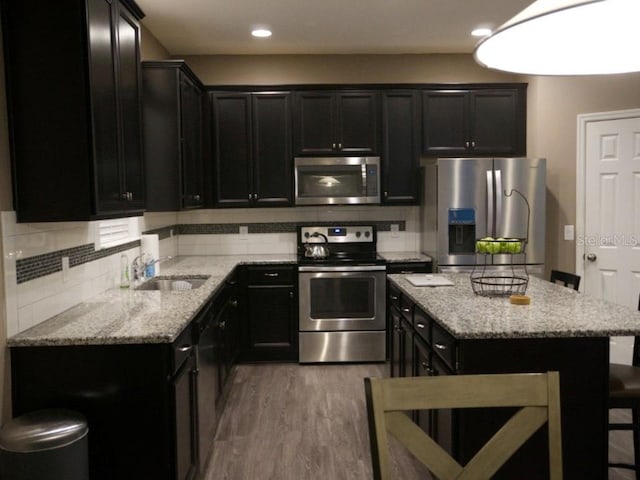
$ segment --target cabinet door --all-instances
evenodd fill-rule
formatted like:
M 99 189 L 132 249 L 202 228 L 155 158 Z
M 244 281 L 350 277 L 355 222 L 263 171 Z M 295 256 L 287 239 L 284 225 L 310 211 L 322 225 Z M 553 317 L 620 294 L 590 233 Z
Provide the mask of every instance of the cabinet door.
M 431 428 L 432 428 L 431 435 L 441 447 L 451 455 L 454 453 L 453 432 L 454 412 L 450 409 L 440 409 L 432 411 Z M 437 376 L 442 375 L 448 375 L 449 371 L 443 363 L 434 355 L 431 356 L 432 374 Z
M 403 354 L 402 363 L 402 376 L 410 377 L 415 375 L 414 362 L 414 335 L 412 331 L 412 327 L 403 319 L 400 324 L 401 330 L 401 336 L 403 344 L 402 349 Z
M 293 286 L 248 286 L 248 356 L 250 360 L 295 360 L 298 356 L 297 346 L 298 330 L 295 308 L 295 294 Z
M 250 119 L 251 101 L 251 95 L 242 93 L 212 93 L 211 97 L 212 103 L 212 121 L 214 149 L 213 155 L 214 161 L 214 181 L 215 185 L 214 204 L 219 207 L 232 206 L 249 206 L 251 190 L 250 186 L 252 140 Z
M 344 154 L 351 155 L 355 154 L 366 155 L 375 155 L 378 151 L 378 140 L 379 136 L 378 119 L 379 115 L 378 96 L 377 92 L 344 92 L 337 94 L 337 120 L 334 140 L 336 144 L 335 151 Z
M 335 95 L 331 92 L 301 92 L 296 95 L 295 134 L 295 151 L 297 155 L 332 154 L 336 148 L 336 142 L 334 134 L 334 126 L 336 115 Z
M 506 155 L 525 155 L 524 141 L 525 135 L 522 128 L 526 121 L 524 110 L 524 103 L 520 103 L 520 96 L 517 90 L 485 90 L 471 91 L 469 95 L 470 107 L 469 131 L 472 151 L 477 154 Z
M 180 74 L 180 143 L 182 174 L 182 209 L 203 207 L 204 196 L 203 192 L 204 188 L 202 154 L 202 116 L 203 112 L 202 93 L 199 87 L 184 74 Z
M 451 156 L 464 155 L 467 151 L 468 134 L 467 130 L 468 104 L 466 91 L 435 90 L 423 92 L 423 153 L 430 156 Z
M 117 40 L 118 76 L 119 117 L 121 139 L 121 166 L 122 170 L 121 191 L 125 196 L 127 210 L 142 210 L 144 206 L 144 185 L 143 160 L 141 146 L 141 115 L 140 54 L 139 50 L 140 40 L 140 28 L 136 19 L 123 6 L 118 7 Z
M 414 372 L 416 377 L 432 376 L 431 358 L 429 350 L 426 344 L 418 338 L 414 338 Z M 429 410 L 418 410 L 416 412 L 415 421 L 425 433 L 432 436 L 433 411 Z
M 292 206 L 292 175 L 293 165 L 291 151 L 290 93 L 286 92 L 276 93 L 253 94 L 252 98 L 253 136 L 253 183 L 254 205 L 259 206 Z
M 89 66 L 91 81 L 91 95 L 93 123 L 93 146 L 96 188 L 96 213 L 101 214 L 123 209 L 124 199 L 121 195 L 121 179 L 119 145 L 118 118 L 117 114 L 118 102 L 116 86 L 116 61 L 114 47 L 116 32 L 116 4 L 109 0 L 88 0 L 88 32 L 90 59 Z M 106 34 L 110 38 L 103 38 Z
M 404 343 L 402 338 L 401 319 L 401 313 L 395 308 L 390 308 L 389 311 L 390 318 L 391 338 L 390 369 L 390 377 L 401 377 L 402 375 L 403 362 L 404 354 L 403 356 Z
M 175 431 L 175 480 L 189 480 L 195 478 L 197 471 L 198 459 L 197 436 L 197 409 L 195 357 L 191 354 L 188 359 L 177 373 L 172 382 L 174 395 Z
M 383 133 L 382 168 L 383 195 L 382 200 L 384 204 L 415 204 L 418 200 L 418 171 L 420 151 L 420 123 L 418 93 L 410 91 L 391 91 L 383 93 L 382 100 L 382 127 Z

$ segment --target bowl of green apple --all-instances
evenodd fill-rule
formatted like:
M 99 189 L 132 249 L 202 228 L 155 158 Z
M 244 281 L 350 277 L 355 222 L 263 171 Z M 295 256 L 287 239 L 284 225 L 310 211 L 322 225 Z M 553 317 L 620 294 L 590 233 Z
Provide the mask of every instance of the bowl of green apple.
M 476 252 L 480 254 L 488 254 L 492 255 L 497 254 L 518 254 L 524 252 L 525 239 L 521 238 L 502 238 L 484 237 L 476 241 Z

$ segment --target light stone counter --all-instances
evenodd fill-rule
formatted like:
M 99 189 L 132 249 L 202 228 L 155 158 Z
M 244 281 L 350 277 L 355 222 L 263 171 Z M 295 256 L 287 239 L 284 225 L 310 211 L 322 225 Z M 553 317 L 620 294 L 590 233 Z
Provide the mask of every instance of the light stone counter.
M 79 345 L 157 343 L 172 343 L 206 302 L 223 283 L 227 275 L 239 264 L 296 263 L 296 255 L 244 255 L 240 256 L 184 256 L 161 264 L 160 276 L 171 275 L 211 275 L 200 288 L 187 291 L 145 291 L 129 289 L 112 289 L 105 292 L 8 339 L 8 346 L 13 347 L 56 345 Z
M 640 334 L 640 312 L 604 301 L 559 285 L 531 276 L 526 294 L 531 297 L 531 305 L 523 306 L 510 304 L 508 297 L 487 298 L 475 295 L 472 290 L 468 274 L 448 274 L 442 275 L 455 282 L 455 286 L 435 287 L 415 287 L 406 280 L 404 275 L 391 275 L 387 277 L 457 339 L 488 338 L 586 337 L 631 336 Z

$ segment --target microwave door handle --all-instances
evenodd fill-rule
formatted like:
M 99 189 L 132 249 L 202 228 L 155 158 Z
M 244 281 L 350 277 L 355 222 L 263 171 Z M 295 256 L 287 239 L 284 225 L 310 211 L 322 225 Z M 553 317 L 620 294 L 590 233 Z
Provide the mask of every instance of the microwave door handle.
M 495 216 L 496 234 L 501 237 L 505 235 L 502 222 L 503 220 L 503 192 L 501 172 L 500 170 L 494 170 L 495 180 Z
M 486 231 L 488 236 L 495 237 L 495 229 L 494 216 L 495 212 L 494 205 L 494 201 L 495 197 L 494 193 L 493 170 L 487 170 L 486 173 L 487 199 L 487 227 Z
M 362 182 L 363 190 L 362 194 L 366 197 L 367 195 L 368 190 L 367 181 L 367 168 L 366 164 L 362 164 L 361 167 Z

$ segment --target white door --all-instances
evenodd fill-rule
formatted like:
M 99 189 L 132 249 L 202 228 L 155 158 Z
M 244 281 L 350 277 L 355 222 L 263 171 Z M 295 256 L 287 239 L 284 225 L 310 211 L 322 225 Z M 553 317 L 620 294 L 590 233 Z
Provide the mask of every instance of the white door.
M 636 309 L 640 292 L 640 114 L 635 117 L 585 122 L 585 150 L 584 233 L 578 240 L 584 255 L 582 260 L 584 291 L 592 295 Z M 611 351 L 611 362 L 630 363 L 633 343 L 633 338 L 612 338 Z

